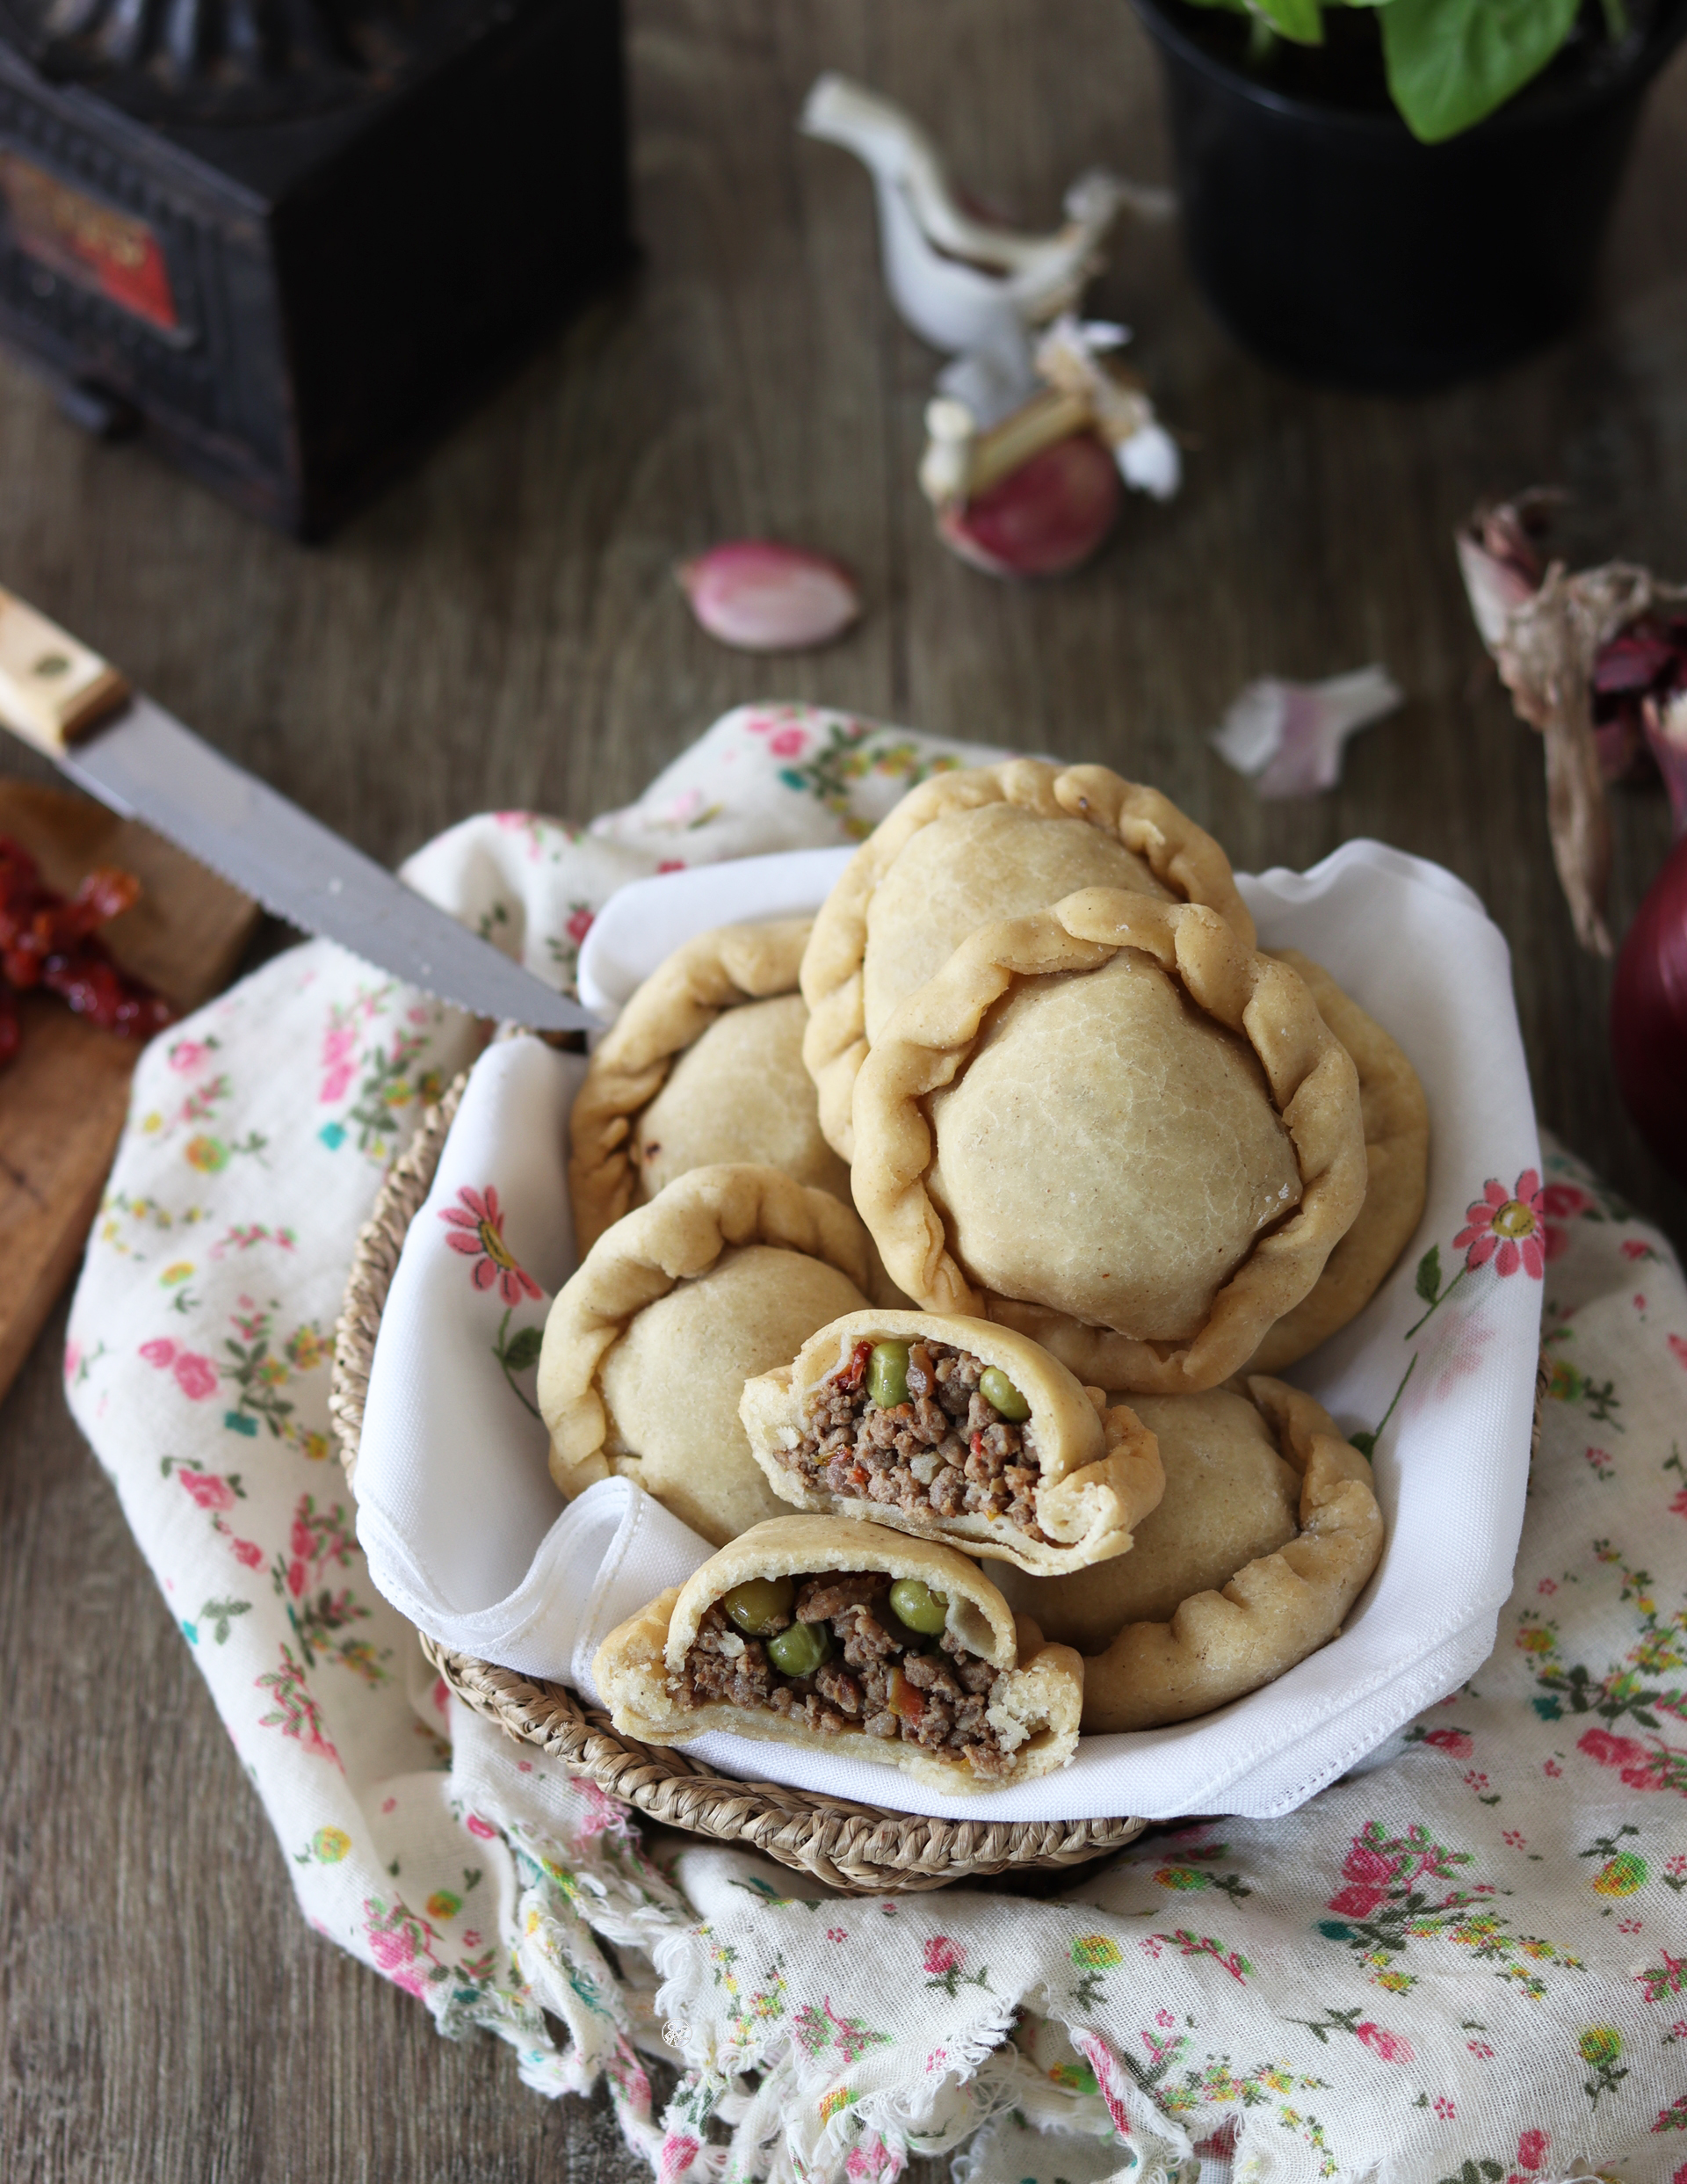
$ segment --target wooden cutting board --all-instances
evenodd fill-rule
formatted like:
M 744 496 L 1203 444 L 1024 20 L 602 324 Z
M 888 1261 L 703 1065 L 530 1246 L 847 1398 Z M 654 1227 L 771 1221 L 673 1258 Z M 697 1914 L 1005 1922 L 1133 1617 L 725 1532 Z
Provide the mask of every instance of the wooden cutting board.
M 142 1045 L 86 1024 L 55 998 L 27 993 L 21 1001 L 21 1051 L 0 1074 L 0 1397 L 4 1395 L 82 1253 L 123 1124 L 133 1070 Z M 154 985 L 181 1012 L 196 1007 L 227 983 L 258 916 L 257 904 L 153 832 L 73 792 L 0 778 L 0 836 L 11 837 L 36 858 L 47 883 L 67 895 L 97 865 L 119 866 L 141 881 L 141 896 L 133 909 L 101 930 L 121 967 Z

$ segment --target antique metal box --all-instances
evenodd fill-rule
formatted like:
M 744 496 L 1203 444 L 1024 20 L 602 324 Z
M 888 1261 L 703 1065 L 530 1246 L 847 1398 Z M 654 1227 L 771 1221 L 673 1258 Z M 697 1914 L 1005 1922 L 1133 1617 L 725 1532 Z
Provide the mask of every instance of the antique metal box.
M 69 413 L 102 432 L 139 428 L 171 457 L 254 512 L 306 536 L 328 529 L 585 294 L 630 258 L 623 57 L 619 0 L 0 0 L 0 337 L 55 380 Z

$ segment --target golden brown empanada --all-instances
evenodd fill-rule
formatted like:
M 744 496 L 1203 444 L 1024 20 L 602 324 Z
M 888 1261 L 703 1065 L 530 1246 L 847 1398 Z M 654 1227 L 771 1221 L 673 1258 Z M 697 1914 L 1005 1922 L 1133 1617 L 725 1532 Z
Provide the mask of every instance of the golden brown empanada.
M 1368 1463 L 1314 1398 L 1278 1381 L 1254 1375 L 1248 1383 L 1250 1395 L 1277 1433 L 1281 1452 L 1301 1476 L 1298 1532 L 1283 1547 L 1242 1568 L 1223 1586 L 1186 1597 L 1165 1622 L 1144 1621 L 1128 1624 L 1100 1654 L 1086 1659 L 1082 1729 L 1090 1734 L 1146 1729 L 1203 1715 L 1271 1681 L 1334 1637 L 1380 1557 L 1384 1529 Z
M 651 1744 L 675 1744 L 713 1730 L 794 1744 L 901 1767 L 942 1791 L 962 1795 L 1028 1781 L 1068 1763 L 1075 1748 L 1082 1701 L 1082 1665 L 1071 1649 L 1045 1643 L 1031 1623 L 1015 1619 L 996 1587 L 964 1556 L 939 1543 L 839 1519 L 790 1514 L 757 1526 L 610 1635 L 596 1656 L 593 1674 L 619 1732 Z M 891 1607 L 892 1586 L 911 1585 L 895 1597 L 920 1622 L 910 1628 Z
M 1269 1326 L 1304 1299 L 1358 1211 L 1365 1191 L 1365 1149 L 1356 1068 L 1293 970 L 1249 947 L 1215 910 L 1093 888 L 1038 914 L 981 928 L 960 944 L 938 974 L 901 1003 L 864 1061 L 855 1085 L 853 1196 L 892 1278 L 924 1310 L 1002 1320 L 1046 1345 L 1086 1383 L 1141 1392 L 1188 1393 L 1217 1384 L 1245 1362 Z
M 776 1493 L 803 1509 L 877 1522 L 1039 1573 L 1076 1569 L 1129 1549 L 1133 1528 L 1158 1500 L 1163 1482 L 1153 1438 L 1126 1404 L 1104 1410 L 1101 1390 L 1087 1390 L 1047 1352 L 1021 1334 L 981 1320 L 874 1310 L 851 1314 L 815 1332 L 790 1363 L 746 1383 L 740 1411 L 752 1451 Z
M 1130 783 L 1104 767 L 1016 758 L 990 767 L 942 773 L 912 789 L 862 845 L 818 914 L 802 963 L 801 985 L 811 1014 L 802 1051 L 819 1092 L 821 1127 L 844 1157 L 853 1160 L 852 1092 L 861 1061 L 900 1000 L 938 971 L 960 940 L 981 925 L 1039 911 L 1077 890 L 1098 885 L 1213 906 L 1251 947 L 1256 931 L 1220 846 L 1159 792 Z
M 1247 1370 L 1278 1374 L 1349 1323 L 1368 1303 L 1417 1228 L 1426 1200 L 1429 1141 L 1428 1104 L 1421 1083 L 1401 1048 L 1321 967 L 1295 949 L 1269 951 L 1296 971 L 1309 988 L 1327 1024 L 1350 1053 L 1356 1065 L 1361 1100 L 1367 1170 L 1366 1192 L 1358 1216 L 1335 1248 L 1308 1295 L 1267 1330 Z
M 551 1472 L 567 1496 L 614 1473 L 634 1479 L 704 1537 L 721 1544 L 781 1508 L 751 1454 L 737 1412 L 744 1381 L 791 1356 L 815 1328 L 865 1304 L 872 1252 L 859 1222 L 845 1204 L 772 1168 L 738 1164 L 695 1169 L 606 1230 L 555 1299 L 547 1323 L 537 1381 L 539 1408 L 552 1436 Z
M 1026 1577 L 1017 1570 L 1002 1572 L 1000 1582 L 1011 1605 L 1032 1616 L 1046 1634 L 1089 1655 L 1099 1654 L 1128 1622 L 1168 1621 L 1185 1597 L 1221 1586 L 1246 1565 L 1283 1547 L 1299 1530 L 1300 1473 L 1279 1455 L 1276 1435 L 1259 1407 L 1247 1397 L 1227 1387 L 1185 1397 L 1132 1396 L 1130 1404 L 1155 1439 L 1165 1482 L 1162 1499 L 1136 1526 L 1130 1555 L 1061 1575 Z
M 579 1252 L 583 1256 L 610 1224 L 695 1166 L 745 1161 L 780 1168 L 800 1182 L 849 1198 L 848 1171 L 820 1134 L 815 1092 L 800 1058 L 807 1011 L 797 989 L 798 969 L 813 921 L 800 918 L 723 926 L 699 935 L 676 950 L 639 988 L 594 1054 L 570 1114 L 570 1191 Z

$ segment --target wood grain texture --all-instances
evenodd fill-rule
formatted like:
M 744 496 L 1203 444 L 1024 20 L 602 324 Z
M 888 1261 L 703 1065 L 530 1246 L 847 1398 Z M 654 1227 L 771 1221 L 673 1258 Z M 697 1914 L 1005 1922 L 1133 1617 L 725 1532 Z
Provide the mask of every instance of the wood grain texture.
M 0 1398 L 4 1396 L 81 1253 L 121 1129 L 139 1045 L 76 1018 L 56 998 L 31 994 L 21 1002 L 22 1041 L 18 1058 L 0 1074 Z M 185 1012 L 223 985 L 253 931 L 256 904 L 144 827 L 115 816 L 79 794 L 26 782 L 0 780 L 0 831 L 34 856 L 48 885 L 67 895 L 97 866 L 119 867 L 141 880 L 142 894 L 133 908 L 101 929 L 119 962 Z
M 1525 366 L 1444 396 L 1401 403 L 1306 388 L 1240 356 L 1204 312 L 1169 232 L 1122 230 L 1094 308 L 1137 326 L 1136 356 L 1170 422 L 1196 436 L 1184 497 L 1166 509 L 1134 498 L 1100 561 L 1060 584 L 1015 591 L 964 569 L 934 539 L 913 477 L 934 360 L 882 304 L 866 178 L 842 152 L 796 138 L 792 118 L 822 65 L 854 72 L 928 117 L 967 181 L 1009 212 L 1047 222 L 1070 177 L 1094 160 L 1163 179 L 1167 154 L 1151 55 L 1116 0 L 632 0 L 641 274 L 532 364 L 373 512 L 326 548 L 304 553 L 257 530 L 144 454 L 81 441 L 24 374 L 0 365 L 0 577 L 97 647 L 183 718 L 374 854 L 391 860 L 474 808 L 527 805 L 580 816 L 626 800 L 723 707 L 768 693 L 813 699 L 1010 746 L 1100 759 L 1165 788 L 1249 866 L 1310 863 L 1353 834 L 1372 834 L 1447 864 L 1480 891 L 1509 938 L 1541 1117 L 1683 1240 L 1687 1197 L 1667 1186 L 1620 1111 L 1605 1045 L 1610 970 L 1576 950 L 1547 853 L 1540 749 L 1486 671 L 1450 551 L 1452 526 L 1477 496 L 1556 479 L 1573 488 L 1580 550 L 1628 553 L 1687 577 L 1687 56 L 1654 95 L 1588 323 Z M 58 1385 L 56 1318 L 0 1414 L 0 1609 L 9 1704 L 0 1720 L 0 1944 L 5 2026 L 0 2122 L 8 2172 L 55 2184 L 150 2179 L 517 2179 L 637 2173 L 600 2111 L 528 2094 L 494 2043 L 440 2043 L 416 2005 L 312 1937 L 293 1910 L 285 1868 L 99 1470 L 69 1425 Z M 786 535 L 852 562 L 870 611 L 828 651 L 772 663 L 724 651 L 690 624 L 671 564 L 723 535 Z M 1262 672 L 1315 677 L 1376 659 L 1411 693 L 1406 711 L 1353 743 L 1341 787 L 1306 803 L 1263 805 L 1206 742 L 1240 685 Z M 1661 799 L 1618 795 L 1614 924 L 1625 924 L 1668 842 Z

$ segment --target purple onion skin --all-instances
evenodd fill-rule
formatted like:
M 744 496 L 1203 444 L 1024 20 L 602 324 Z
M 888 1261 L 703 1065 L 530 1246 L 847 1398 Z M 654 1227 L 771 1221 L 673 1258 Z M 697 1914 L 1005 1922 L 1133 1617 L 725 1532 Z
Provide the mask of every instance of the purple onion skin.
M 1619 1091 L 1643 1138 L 1671 1176 L 1687 1183 L 1687 835 L 1679 839 L 1644 899 L 1623 941 L 1615 974 L 1611 1021 L 1613 1058 Z

